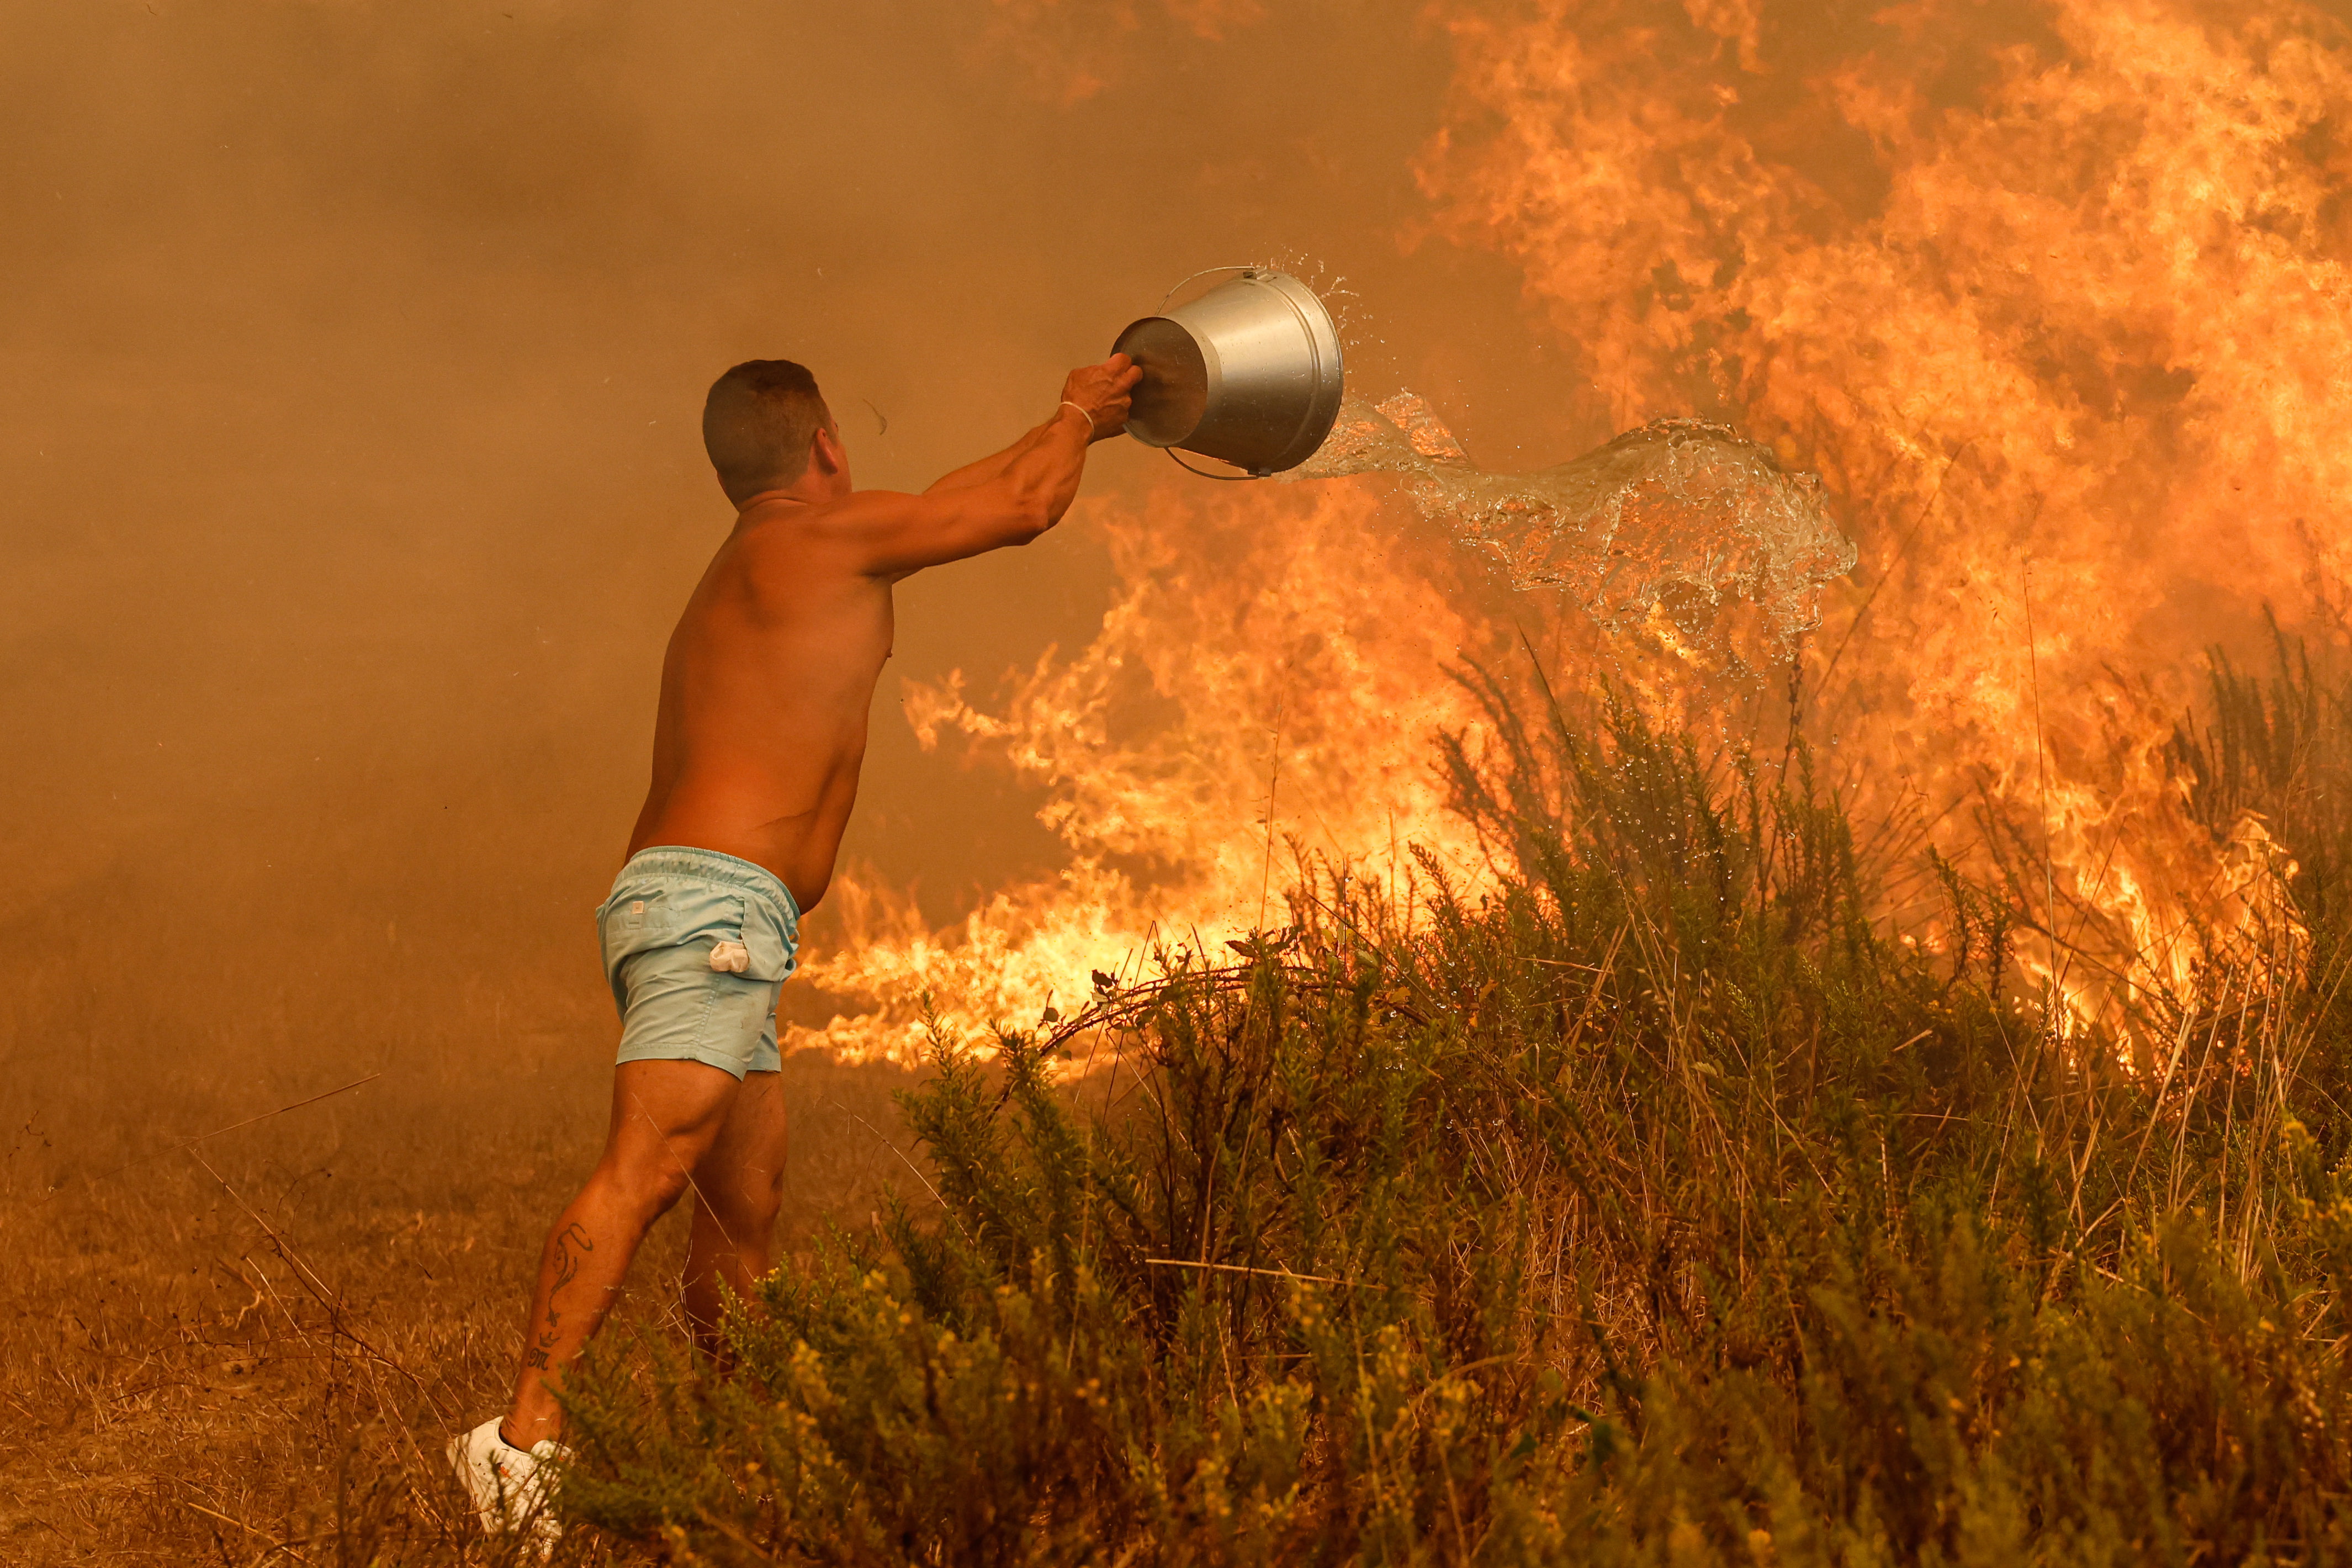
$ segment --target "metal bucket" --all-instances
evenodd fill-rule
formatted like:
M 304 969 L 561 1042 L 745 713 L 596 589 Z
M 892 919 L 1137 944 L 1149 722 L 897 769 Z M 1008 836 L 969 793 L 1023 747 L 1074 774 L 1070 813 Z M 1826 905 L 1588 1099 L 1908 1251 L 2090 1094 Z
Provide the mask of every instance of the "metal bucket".
M 1226 461 L 1258 478 L 1297 466 L 1315 452 L 1335 424 L 1343 394 L 1343 364 L 1338 335 L 1330 315 L 1313 291 L 1288 273 L 1250 268 L 1167 314 L 1138 320 L 1119 334 L 1112 352 L 1129 355 L 1144 373 L 1133 394 L 1127 432 L 1146 445 L 1182 449 Z

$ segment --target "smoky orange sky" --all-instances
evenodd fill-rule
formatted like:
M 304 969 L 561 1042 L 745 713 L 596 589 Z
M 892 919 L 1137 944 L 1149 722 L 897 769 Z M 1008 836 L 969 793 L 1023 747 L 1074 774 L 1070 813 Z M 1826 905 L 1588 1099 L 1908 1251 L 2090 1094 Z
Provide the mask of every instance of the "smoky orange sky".
M 1473 432 L 1550 446 L 1570 369 L 1522 349 L 1516 268 L 1444 243 L 1410 244 L 1423 212 L 1410 163 L 1440 115 L 1452 54 L 1413 5 L 1249 7 L 716 5 L 101 1 L 16 7 L 0 57 L 0 289 L 6 783 L 15 1068 L 67 1061 L 166 1072 L 314 1052 L 373 1064 L 410 1039 L 478 1031 L 483 1052 L 516 1047 L 512 998 L 550 973 L 599 1002 L 587 916 L 615 866 L 645 782 L 657 662 L 671 619 L 730 519 L 698 445 L 701 391 L 736 359 L 791 355 L 814 366 L 843 421 L 861 483 L 915 489 L 1050 414 L 1061 380 L 1193 268 L 1286 252 L 1350 278 L 1396 365 L 1360 343 L 1362 370 L 1453 395 Z M 1045 542 L 910 582 L 848 853 L 943 919 L 1055 848 L 1008 776 L 917 750 L 895 712 L 896 676 L 993 678 L 1099 617 L 1108 569 L 1084 509 Z M 1157 484 L 1166 459 L 1117 444 L 1096 449 L 1089 495 Z
M 1349 279 L 1355 385 L 1421 391 L 1491 467 L 1557 462 L 1656 415 L 1725 416 L 1828 476 L 1864 564 L 1827 624 L 1919 564 L 1903 552 L 1978 404 L 1934 416 L 1866 384 L 1906 284 L 1863 288 L 1871 255 L 1919 257 L 1915 175 L 1982 158 L 1981 206 L 2002 211 L 2036 110 L 2016 84 L 2089 79 L 2112 66 L 2081 5 L 1771 5 L 1759 0 L 1462 5 L 1201 0 L 832 5 L 56 0 L 15 9 L 0 55 L 0 472 L 5 472 L 5 685 L 11 1075 L 311 1084 L 423 1053 L 542 1062 L 595 1031 L 603 998 L 586 916 L 611 877 L 644 785 L 658 655 L 677 606 L 730 521 L 696 437 L 702 389 L 736 359 L 782 354 L 813 365 L 843 423 L 861 483 L 912 489 L 1050 413 L 1061 377 L 1196 268 L 1282 257 Z M 1095 636 L 1115 580 L 1104 518 L 1182 483 L 1157 453 L 1098 447 L 1082 504 L 1047 541 L 909 582 L 847 858 L 945 923 L 1066 853 L 1036 818 L 1042 785 L 952 747 L 919 748 L 898 685 L 963 671 L 973 689 Z M 2159 446 L 2194 353 L 2148 328 L 2137 358 L 2055 318 L 2042 321 L 2066 408 Z M 2288 40 L 2322 63 L 2252 104 L 2324 98 L 2343 70 L 2342 18 L 2305 5 L 2127 5 L 2258 76 Z M 2284 563 L 2239 593 L 2201 579 L 2102 643 L 2085 631 L 2062 669 L 2243 637 L 2296 570 Z M 2342 127 L 2320 110 L 2292 122 L 2312 189 L 2299 253 L 2324 258 L 2347 232 Z M 1901 588 L 1850 658 L 1874 669 L 1923 635 Z M 2096 190 L 2108 173 L 2060 105 L 2050 121 L 2070 188 Z M 1201 549 L 1231 549 L 1237 506 L 1279 528 L 1298 503 L 1219 497 Z M 1951 262 L 2018 276 L 2042 234 L 2024 226 Z M 1925 705 L 1882 681 L 1858 688 L 1910 753 Z M 2114 446 L 2102 495 L 2049 511 L 2039 539 L 2116 512 Z M 2143 62 L 2154 100 L 2210 63 L 2185 45 Z M 2008 518 L 2001 476 L 1962 468 L 1955 494 Z M 1937 129 L 1977 114 L 2011 132 L 1995 148 Z M 2329 306 L 2305 357 L 2342 344 L 2340 287 Z M 1852 365 L 1806 349 L 1869 341 Z

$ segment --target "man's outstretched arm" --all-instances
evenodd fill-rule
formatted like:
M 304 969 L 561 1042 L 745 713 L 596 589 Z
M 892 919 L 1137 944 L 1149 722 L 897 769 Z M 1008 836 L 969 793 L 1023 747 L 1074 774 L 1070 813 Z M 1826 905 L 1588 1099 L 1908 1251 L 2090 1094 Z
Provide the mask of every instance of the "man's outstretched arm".
M 1129 393 L 1140 374 L 1122 354 L 1107 362 L 1071 372 L 1054 416 L 1003 451 L 946 476 L 920 495 L 865 491 L 826 508 L 820 526 L 856 553 L 859 569 L 869 575 L 892 577 L 1034 539 L 1058 521 L 1076 497 L 1088 445 L 1121 432 L 1129 412 Z
M 1106 404 L 1098 413 L 1093 402 L 1082 402 L 1077 395 L 1094 389 L 1083 384 L 1105 371 L 1126 376 L 1129 388 L 1141 376 L 1126 354 L 1116 354 L 1099 365 L 1080 368 L 1066 378 L 1063 405 L 1057 408 L 1055 416 L 1003 451 L 980 459 L 944 475 L 925 489 L 926 496 L 983 485 L 1002 476 L 1007 468 L 1043 440 L 1059 420 L 1076 421 L 1073 406 L 1087 411 L 1091 424 L 1088 443 L 1108 438 L 1122 433 L 1129 407 L 1123 400 L 1113 408 Z

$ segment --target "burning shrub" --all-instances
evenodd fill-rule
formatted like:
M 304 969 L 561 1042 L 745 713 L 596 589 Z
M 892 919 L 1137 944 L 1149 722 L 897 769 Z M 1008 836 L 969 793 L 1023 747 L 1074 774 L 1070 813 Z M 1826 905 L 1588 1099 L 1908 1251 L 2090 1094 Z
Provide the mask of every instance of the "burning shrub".
M 2120 1042 L 2063 1017 L 2008 960 L 2009 907 L 1941 861 L 1942 940 L 1918 946 L 1885 933 L 1882 879 L 1804 754 L 1711 763 L 1627 708 L 1514 710 L 1500 686 L 1477 681 L 1493 743 L 1445 755 L 1456 809 L 1492 849 L 1495 873 L 1472 888 L 1425 858 L 1417 886 L 1391 889 L 1302 860 L 1284 929 L 1235 942 L 1233 963 L 1187 949 L 1051 1030 L 999 1029 L 989 1055 L 933 1028 L 934 1076 L 908 1100 L 937 1201 L 833 1241 L 807 1269 L 778 1271 L 732 1326 L 733 1377 L 667 1360 L 643 1386 L 591 1368 L 575 1383 L 572 1511 L 696 1562 L 1230 1563 L 2329 1559 L 2352 1547 L 2342 1289 L 2352 1271 L 2352 1202 L 2334 1174 L 2347 1130 L 2307 1060 L 2335 1061 L 2335 937 L 2316 931 L 2301 968 L 2247 982 L 2242 947 L 2211 945 L 2195 994 L 2169 998 L 2168 1058 L 2136 1071 Z

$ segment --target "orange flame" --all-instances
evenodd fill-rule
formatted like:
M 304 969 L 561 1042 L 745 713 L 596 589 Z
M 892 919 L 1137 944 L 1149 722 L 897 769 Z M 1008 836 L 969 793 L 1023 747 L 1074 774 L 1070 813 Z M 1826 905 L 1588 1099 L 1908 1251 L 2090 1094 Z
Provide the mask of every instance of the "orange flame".
M 1457 115 L 1420 171 L 1452 234 L 1514 256 L 1554 323 L 1584 347 L 1623 425 L 1657 413 L 1717 410 L 1824 473 L 1864 546 L 1845 615 L 1829 614 L 1811 667 L 1829 681 L 1811 725 L 1835 742 L 1851 795 L 1867 810 L 1907 792 L 1936 813 L 1979 790 L 2041 842 L 2051 894 L 2083 900 L 2113 924 L 2149 984 L 2186 985 L 2185 916 L 2250 911 L 2248 882 L 2185 814 L 2161 751 L 2203 644 L 2242 633 L 2263 606 L 2338 624 L 2352 538 L 2324 524 L 2352 478 L 2352 456 L 2332 436 L 2352 413 L 2352 163 L 2336 130 L 2352 79 L 2343 31 L 2301 5 L 2253 5 L 2221 20 L 2166 0 L 2074 0 L 2003 11 L 1932 0 L 1895 7 L 1825 43 L 1792 5 L 1720 0 L 1675 6 L 1553 3 L 1512 20 L 1455 16 Z
M 1972 809 L 2007 824 L 2028 868 L 2012 890 L 2057 935 L 2105 935 L 2115 973 L 2088 975 L 2046 942 L 2023 954 L 2075 1018 L 2102 1016 L 2143 989 L 2188 994 L 2200 984 L 2189 928 L 2294 936 L 2278 889 L 2294 870 L 2255 821 L 2216 841 L 2189 818 L 2164 749 L 2204 646 L 2245 635 L 2268 605 L 2290 625 L 2343 627 L 2352 541 L 2335 513 L 2352 480 L 2352 51 L 2342 30 L 2306 6 L 2265 0 L 2212 14 L 2186 0 L 1913 1 L 1846 23 L 1790 0 L 1544 0 L 1505 7 L 1436 6 L 1459 57 L 1451 113 L 1417 171 L 1443 233 L 1514 259 L 1531 301 L 1581 356 L 1617 429 L 1675 415 L 1725 421 L 1821 476 L 1860 557 L 1802 654 L 1810 695 L 1801 721 L 1861 816 L 1909 813 L 1956 848 L 1976 839 Z M 1058 880 L 1004 891 L 949 942 L 891 921 L 878 905 L 816 978 L 877 1000 L 879 1035 L 839 1021 L 823 1037 L 847 1050 L 901 1045 L 921 986 L 1009 1019 L 1180 921 L 1254 923 L 1282 835 L 1394 871 L 1396 847 L 1415 838 L 1467 858 L 1427 771 L 1432 728 L 1470 719 L 1443 667 L 1482 638 L 1454 593 L 1454 567 L 1354 484 L 1152 502 L 1108 522 L 1123 588 L 1095 645 L 1032 670 L 1002 712 L 981 711 L 954 682 L 913 702 L 926 742 L 958 734 L 999 749 L 1050 795 L 1045 816 L 1072 856 Z M 1671 668 L 1633 682 L 1679 704 Z
M 1359 876 L 1408 879 L 1407 846 L 1420 843 L 1471 875 L 1475 853 L 1430 768 L 1437 730 L 1473 728 L 1474 707 L 1447 668 L 1486 646 L 1459 611 L 1446 545 L 1405 531 L 1369 488 L 1337 483 L 1304 489 L 1190 497 L 1165 489 L 1137 514 L 1100 512 L 1121 586 L 1093 644 L 1070 658 L 1050 650 L 994 713 L 971 702 L 960 676 L 937 688 L 908 683 L 908 710 L 926 747 L 960 735 L 995 750 L 1048 798 L 1040 817 L 1066 846 L 1070 863 L 1056 878 L 1001 891 L 943 941 L 865 889 L 853 892 L 849 940 L 808 967 L 814 984 L 865 998 L 872 1010 L 809 1035 L 848 1055 L 911 1052 L 922 1036 L 918 998 L 929 990 L 968 1022 L 1026 1023 L 1053 997 L 1066 1005 L 1089 994 L 1091 970 L 1129 965 L 1151 938 L 1198 945 L 1267 923 L 1280 910 L 1289 846 L 1349 864 Z

